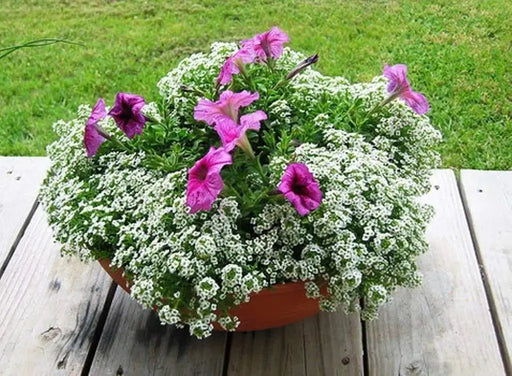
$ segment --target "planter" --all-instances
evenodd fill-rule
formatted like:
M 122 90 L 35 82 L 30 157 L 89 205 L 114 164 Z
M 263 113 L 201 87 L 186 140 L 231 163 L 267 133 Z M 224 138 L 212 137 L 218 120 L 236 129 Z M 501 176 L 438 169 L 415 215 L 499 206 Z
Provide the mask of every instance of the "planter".
M 319 312 L 318 300 L 307 298 L 305 294 L 304 282 L 290 283 L 275 285 L 270 289 L 265 289 L 258 293 L 252 294 L 249 303 L 244 303 L 232 309 L 230 313 L 238 317 L 240 321 L 240 323 L 236 331 L 250 331 L 263 330 L 282 326 L 293 323 L 314 315 Z M 130 284 L 123 275 L 123 269 L 112 270 L 110 267 L 110 260 L 104 259 L 99 261 L 101 265 L 116 283 L 128 293 L 130 293 Z M 214 323 L 215 330 L 224 330 L 216 323 Z

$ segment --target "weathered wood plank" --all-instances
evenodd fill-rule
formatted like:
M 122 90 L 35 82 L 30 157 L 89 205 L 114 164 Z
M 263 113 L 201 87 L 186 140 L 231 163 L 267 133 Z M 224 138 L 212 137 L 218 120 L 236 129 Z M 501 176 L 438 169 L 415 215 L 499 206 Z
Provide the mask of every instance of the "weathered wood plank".
M 436 208 L 436 214 L 426 233 L 431 247 L 428 253 L 420 257 L 419 267 L 424 276 L 424 282 L 421 288 L 412 290 L 402 289 L 394 294 L 394 300 L 382 309 L 379 319 L 367 324 L 367 335 L 369 375 L 504 375 L 504 369 L 473 247 L 472 241 L 454 174 L 448 170 L 435 171 L 432 179 L 433 189 L 424 199 Z
M 225 348 L 227 335 L 223 333 L 215 333 L 206 339 L 199 340 L 189 335 L 188 329 L 178 329 L 171 325 L 162 326 L 157 316 L 152 310 L 143 310 L 140 305 L 118 287 L 91 367 L 90 375 L 143 375 L 147 376 L 166 375 L 222 375 Z
M 0 267 L 4 264 L 10 252 L 11 248 L 15 242 L 31 210 L 35 203 L 39 188 L 49 164 L 49 159 L 41 157 L 0 157 Z
M 97 263 L 86 265 L 74 258 L 61 258 L 46 221 L 46 216 L 42 209 L 38 207 L 0 282 L 0 375 L 80 375 L 111 283 L 110 279 Z
M 504 345 L 504 353 L 508 371 L 512 373 L 512 172 L 463 170 L 461 174 L 461 184 L 480 258 L 484 268 L 489 287 L 496 318 L 498 332 Z
M 333 313 L 321 313 L 316 316 L 285 327 L 264 331 L 233 334 L 228 369 L 228 375 L 248 375 L 257 376 L 278 375 L 282 376 L 289 375 L 297 376 L 304 375 L 363 375 L 361 326 L 358 314 L 352 314 L 348 316 L 341 312 Z

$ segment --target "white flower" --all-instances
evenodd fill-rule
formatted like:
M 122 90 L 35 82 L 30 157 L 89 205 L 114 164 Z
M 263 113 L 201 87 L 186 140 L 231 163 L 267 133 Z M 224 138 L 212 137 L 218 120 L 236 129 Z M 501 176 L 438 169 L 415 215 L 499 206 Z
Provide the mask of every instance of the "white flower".
M 206 299 L 210 299 L 215 296 L 219 288 L 218 284 L 215 281 L 215 280 L 209 277 L 205 277 L 195 286 L 196 292 L 201 298 Z

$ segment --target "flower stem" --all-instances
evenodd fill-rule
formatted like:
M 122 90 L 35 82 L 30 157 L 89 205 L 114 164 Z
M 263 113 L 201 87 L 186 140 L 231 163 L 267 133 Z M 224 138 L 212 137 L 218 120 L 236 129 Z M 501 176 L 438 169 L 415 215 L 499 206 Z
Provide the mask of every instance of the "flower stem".
M 264 172 L 260 161 L 260 157 L 259 154 L 257 158 L 254 158 L 255 164 L 256 167 L 264 183 L 267 184 L 268 182 L 268 178 Z
M 248 141 L 247 143 L 243 149 L 246 154 L 252 159 L 250 160 L 255 160 L 255 155 L 251 145 Z
M 285 78 L 282 79 L 275 84 L 273 88 L 274 90 L 284 85 L 290 81 Z
M 224 187 L 228 189 L 228 190 L 233 192 L 237 198 L 238 198 L 241 202 L 242 198 L 238 191 L 235 189 L 230 185 L 225 182 L 224 183 Z
M 255 91 L 254 83 L 253 82 L 249 75 L 248 76 L 247 71 L 245 67 L 245 64 L 241 63 L 238 66 L 240 73 L 244 79 L 244 80 L 251 90 L 251 91 Z
M 267 54 L 267 65 L 272 73 L 274 72 L 275 65 L 275 61 L 272 57 Z
M 398 95 L 394 94 L 393 94 L 389 96 L 381 102 L 372 108 L 368 114 L 370 115 L 374 113 L 377 110 L 383 107 L 398 97 Z
M 236 144 L 253 160 L 255 159 L 255 155 L 249 140 L 248 139 L 246 134 L 243 134 L 243 135 Z
M 122 142 L 116 137 L 115 136 L 111 136 L 109 140 L 111 142 L 112 142 L 115 147 L 120 149 L 124 151 L 128 151 L 129 149 L 129 148 L 126 144 Z
M 190 86 L 182 84 L 181 86 L 180 84 L 180 89 L 185 92 L 188 92 L 193 93 L 201 97 L 205 97 L 206 98 L 207 96 L 205 92 L 195 87 Z
M 262 191 L 254 201 L 252 206 L 254 207 L 255 205 L 261 201 L 264 197 L 269 196 L 272 189 L 269 189 Z

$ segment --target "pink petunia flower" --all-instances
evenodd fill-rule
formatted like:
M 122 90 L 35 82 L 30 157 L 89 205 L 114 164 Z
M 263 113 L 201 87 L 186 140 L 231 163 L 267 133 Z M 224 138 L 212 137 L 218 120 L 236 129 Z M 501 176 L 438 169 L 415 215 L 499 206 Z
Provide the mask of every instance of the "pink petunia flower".
M 119 128 L 125 133 L 128 138 L 132 139 L 137 134 L 142 134 L 143 128 L 146 122 L 146 119 L 141 111 L 145 104 L 144 98 L 135 94 L 123 93 L 118 93 L 116 97 L 114 107 L 110 110 L 109 115 L 113 117 Z
M 322 201 L 322 192 L 317 181 L 309 170 L 307 166 L 301 163 L 293 163 L 289 165 L 288 164 L 277 190 L 282 193 L 288 201 L 290 201 L 301 216 L 304 216 L 319 207 Z
M 225 120 L 216 124 L 214 128 L 218 133 L 223 145 L 223 148 L 228 152 L 232 151 L 237 145 L 250 155 L 253 155 L 252 148 L 246 134 L 247 130 L 260 130 L 260 122 L 267 119 L 266 113 L 260 110 L 255 112 L 241 116 L 240 121 L 240 125 L 231 120 Z
M 210 210 L 213 203 L 223 188 L 223 181 L 220 172 L 224 166 L 232 163 L 232 158 L 230 154 L 222 148 L 216 149 L 211 147 L 209 151 L 204 157 L 197 161 L 189 171 L 186 195 L 186 204 L 190 209 L 190 213 L 195 213 L 201 210 Z
M 226 89 L 220 96 L 219 100 L 215 102 L 205 99 L 200 99 L 194 110 L 194 119 L 198 121 L 203 121 L 212 126 L 223 121 L 230 120 L 238 124 L 238 112 L 240 108 L 247 106 L 259 99 L 259 95 L 257 92 L 252 94 L 248 91 L 244 91 L 236 93 Z
M 100 97 L 95 105 L 86 123 L 84 134 L 84 144 L 89 158 L 94 156 L 97 152 L 100 146 L 110 137 L 102 127 L 98 125 L 98 122 L 106 117 L 107 113 L 105 108 L 105 104 L 104 100 Z
M 402 64 L 398 64 L 391 66 L 385 65 L 383 72 L 384 76 L 390 80 L 387 89 L 390 95 L 384 102 L 385 104 L 398 97 L 405 101 L 417 114 L 422 115 L 429 111 L 429 105 L 427 99 L 421 93 L 413 91 L 407 78 L 407 66 Z
M 248 40 L 242 41 L 242 47 L 252 49 L 257 57 L 264 61 L 271 57 L 277 60 L 282 55 L 283 49 L 283 44 L 289 42 L 289 38 L 286 33 L 275 26 L 265 33 L 259 34 Z
M 224 85 L 231 82 L 233 74 L 238 74 L 245 71 L 244 65 L 248 63 L 254 62 L 256 56 L 252 49 L 245 48 L 241 48 L 237 52 L 227 59 L 222 67 L 219 75 L 217 81 L 219 84 Z

